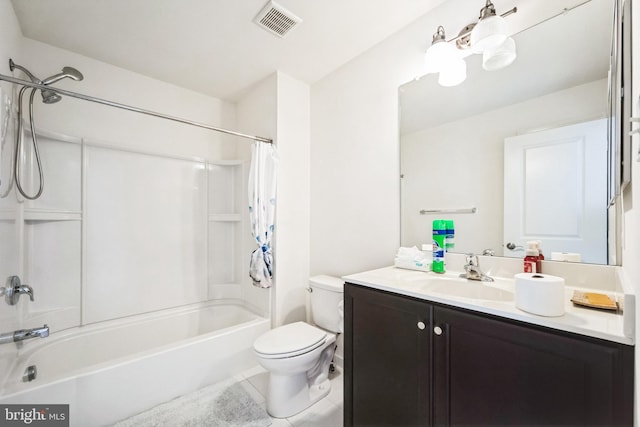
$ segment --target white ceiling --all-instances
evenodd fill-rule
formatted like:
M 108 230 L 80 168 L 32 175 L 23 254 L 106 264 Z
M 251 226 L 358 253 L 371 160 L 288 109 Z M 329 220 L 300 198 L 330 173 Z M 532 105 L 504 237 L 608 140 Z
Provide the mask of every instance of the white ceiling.
M 268 0 L 11 0 L 24 36 L 154 78 L 219 98 L 233 100 L 245 89 L 277 70 L 309 84 L 313 83 L 420 17 L 445 0 L 276 0 L 279 4 L 304 20 L 281 39 L 254 24 L 253 20 Z

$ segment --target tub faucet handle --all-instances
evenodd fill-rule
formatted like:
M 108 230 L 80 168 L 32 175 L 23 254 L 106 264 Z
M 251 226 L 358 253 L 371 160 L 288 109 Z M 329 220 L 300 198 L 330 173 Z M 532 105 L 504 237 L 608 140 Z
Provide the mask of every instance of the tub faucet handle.
M 9 276 L 6 282 L 6 286 L 0 288 L 0 295 L 5 295 L 5 302 L 9 305 L 16 305 L 20 297 L 20 295 L 25 294 L 29 295 L 31 301 L 34 301 L 33 287 L 21 283 L 19 276 Z

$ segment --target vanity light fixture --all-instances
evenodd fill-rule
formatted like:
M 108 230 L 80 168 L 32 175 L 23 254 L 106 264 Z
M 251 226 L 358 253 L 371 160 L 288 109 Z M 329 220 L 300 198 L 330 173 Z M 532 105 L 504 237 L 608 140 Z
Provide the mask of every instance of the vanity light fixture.
M 431 45 L 425 54 L 426 73 L 439 73 L 438 83 L 443 86 L 454 86 L 463 82 L 466 78 L 466 63 L 464 59 L 467 50 L 483 55 L 483 68 L 489 71 L 501 69 L 511 64 L 516 58 L 516 50 L 515 41 L 508 34 L 506 26 L 505 17 L 518 11 L 516 7 L 500 15 L 496 14 L 495 7 L 490 0 L 486 0 L 485 6 L 481 9 L 478 22 L 467 25 L 459 32 L 458 36 L 450 40 L 446 40 L 444 26 L 439 26 L 436 32 L 433 36 Z

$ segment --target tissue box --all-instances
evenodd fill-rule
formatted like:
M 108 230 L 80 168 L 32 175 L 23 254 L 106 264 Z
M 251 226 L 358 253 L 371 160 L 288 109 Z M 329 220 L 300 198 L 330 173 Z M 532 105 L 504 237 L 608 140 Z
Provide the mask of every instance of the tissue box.
M 399 268 L 422 271 L 431 271 L 431 263 L 426 261 L 420 261 L 404 260 L 395 258 L 394 262 L 394 266 Z

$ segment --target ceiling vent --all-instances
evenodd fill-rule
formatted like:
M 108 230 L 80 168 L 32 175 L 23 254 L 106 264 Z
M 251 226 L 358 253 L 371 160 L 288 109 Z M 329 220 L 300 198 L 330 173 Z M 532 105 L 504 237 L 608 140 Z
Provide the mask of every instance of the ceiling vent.
M 284 37 L 289 31 L 303 20 L 273 1 L 269 1 L 259 13 L 254 20 L 255 23 L 264 29 L 280 37 Z

